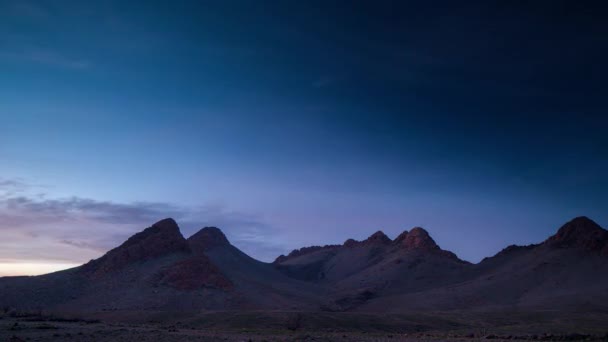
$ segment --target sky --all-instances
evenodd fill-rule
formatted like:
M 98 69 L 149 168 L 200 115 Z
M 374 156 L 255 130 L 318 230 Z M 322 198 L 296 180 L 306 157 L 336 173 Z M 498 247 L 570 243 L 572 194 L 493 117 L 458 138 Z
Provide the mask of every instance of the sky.
M 392 238 L 417 225 L 427 229 L 440 246 L 473 263 L 511 244 L 540 243 L 569 219 L 583 214 L 608 228 L 608 40 L 607 7 L 603 2 L 545 1 L 69 1 L 0 0 L 0 276 L 43 273 L 75 266 L 102 255 L 133 234 L 168 216 L 176 219 L 185 238 L 205 226 L 219 226 L 235 246 L 264 262 L 302 246 L 341 243 L 350 238 L 363 239 L 380 229 Z

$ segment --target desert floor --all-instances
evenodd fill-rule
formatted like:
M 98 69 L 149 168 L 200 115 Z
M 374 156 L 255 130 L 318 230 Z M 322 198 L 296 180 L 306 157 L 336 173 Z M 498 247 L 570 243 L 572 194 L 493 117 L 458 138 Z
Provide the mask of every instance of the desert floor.
M 204 341 L 423 341 L 530 340 L 543 341 L 608 340 L 608 313 L 574 313 L 544 312 L 524 313 L 520 312 L 430 313 L 384 314 L 311 312 L 307 313 L 281 312 L 253 312 L 177 313 L 155 312 L 105 312 L 86 316 L 63 313 L 12 314 L 0 317 L 0 341 Z

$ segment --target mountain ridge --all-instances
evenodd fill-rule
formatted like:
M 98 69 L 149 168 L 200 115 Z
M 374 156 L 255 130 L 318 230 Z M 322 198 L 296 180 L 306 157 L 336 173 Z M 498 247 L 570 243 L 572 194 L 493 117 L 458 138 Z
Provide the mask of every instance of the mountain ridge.
M 35 277 L 0 278 L 0 304 L 31 309 L 87 311 L 114 310 L 284 310 L 370 311 L 429 309 L 439 310 L 474 309 L 489 307 L 579 307 L 593 298 L 596 305 L 608 307 L 608 260 L 607 256 L 608 232 L 589 218 L 577 217 L 565 224 L 543 242 L 527 246 L 511 245 L 476 264 L 461 260 L 452 252 L 440 248 L 425 228 L 417 227 L 404 231 L 392 240 L 379 230 L 360 242 L 349 238 L 344 244 L 304 247 L 278 257 L 271 264 L 255 260 L 232 245 L 220 228 L 205 226 L 186 240 L 174 219 L 163 219 L 137 233 L 99 258 L 73 269 Z

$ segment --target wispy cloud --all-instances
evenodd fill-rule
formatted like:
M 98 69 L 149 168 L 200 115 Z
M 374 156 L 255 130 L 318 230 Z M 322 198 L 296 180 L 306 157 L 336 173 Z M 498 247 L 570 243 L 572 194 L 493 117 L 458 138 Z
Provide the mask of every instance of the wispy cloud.
M 0 178 L 0 199 L 11 197 L 23 192 L 23 191 L 27 190 L 28 186 L 23 180 L 19 179 L 8 179 Z
M 105 252 L 107 251 L 103 248 L 83 241 L 77 241 L 69 240 L 65 239 L 67 240 L 60 240 L 59 242 L 66 245 L 78 248 L 93 250 L 95 250 L 101 252 Z
M 6 190 L 18 191 L 26 189 L 28 187 L 26 183 L 23 180 L 19 179 L 8 179 L 0 178 L 0 191 L 8 191 Z
M 29 185 L 20 180 L 0 179 L 0 233 L 4 237 L 0 242 L 0 260 L 21 260 L 26 261 L 55 260 L 59 262 L 81 263 L 100 256 L 106 251 L 120 244 L 131 235 L 165 217 L 172 217 L 176 219 L 184 235 L 188 237 L 204 226 L 218 226 L 224 231 L 233 244 L 255 257 L 270 260 L 282 252 L 275 229 L 258 215 L 231 210 L 219 205 L 207 205 L 196 207 L 177 206 L 169 203 L 151 202 L 118 203 L 77 197 L 49 199 L 45 196 L 31 196 L 26 193 L 17 193 L 13 189 L 25 189 Z

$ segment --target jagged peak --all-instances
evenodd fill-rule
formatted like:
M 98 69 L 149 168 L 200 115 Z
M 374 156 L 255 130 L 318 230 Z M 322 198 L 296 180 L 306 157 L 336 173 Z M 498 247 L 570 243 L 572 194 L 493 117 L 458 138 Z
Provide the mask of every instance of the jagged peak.
M 170 218 L 166 218 L 155 223 L 151 226 L 133 235 L 122 244 L 106 253 L 105 255 L 84 265 L 83 271 L 96 275 L 101 275 L 118 270 L 131 263 L 142 261 L 173 253 L 184 252 L 189 252 L 190 250 L 186 241 L 182 235 L 176 222 Z
M 358 241 L 354 239 L 350 238 L 346 240 L 343 244 L 344 247 L 350 248 L 358 246 L 366 246 L 372 244 L 387 244 L 393 241 L 384 233 L 380 230 L 371 235 L 366 239 L 362 241 Z
M 335 248 L 341 245 L 325 245 L 323 246 L 310 246 L 292 250 L 288 255 L 283 255 L 283 254 L 276 258 L 274 262 L 275 264 L 284 262 L 291 259 L 295 258 L 315 252 L 321 250 L 326 250 Z
M 576 247 L 608 255 L 608 232 L 591 219 L 585 216 L 581 216 L 573 219 L 565 224 L 558 230 L 556 234 L 547 239 L 543 244 L 555 247 Z
M 348 238 L 343 244 L 344 247 L 353 247 L 359 244 L 359 241 L 355 240 L 356 239 Z
M 539 246 L 539 244 L 519 245 L 512 244 L 504 248 L 493 256 L 485 257 L 480 261 L 482 262 L 486 262 L 490 260 L 493 260 L 507 256 L 517 253 L 521 251 L 526 251 L 531 250 Z
M 224 234 L 219 228 L 215 227 L 204 227 L 196 233 L 189 238 L 188 237 L 188 242 L 192 250 L 196 252 L 204 252 L 220 246 L 225 246 L 230 245 L 230 243 Z
M 273 264 L 279 264 L 288 260 L 289 259 L 287 255 L 281 254 L 273 261 Z
M 558 231 L 556 235 L 560 238 L 575 239 L 582 236 L 595 233 L 599 231 L 606 231 L 597 224 L 597 223 L 585 216 L 581 216 L 573 219 L 568 222 L 561 227 Z
M 176 222 L 171 218 L 166 218 L 155 223 L 151 226 L 133 235 L 121 245 L 113 250 L 123 249 L 132 246 L 141 244 L 142 245 L 150 244 L 151 243 L 150 239 L 155 239 L 157 238 L 169 241 L 179 241 L 177 242 L 185 241 Z
M 365 240 L 362 242 L 367 243 L 387 243 L 391 242 L 391 240 L 385 233 L 380 230 L 370 236 Z
M 398 244 L 404 241 L 408 235 L 410 233 L 406 230 L 404 230 L 401 234 L 400 233 L 394 241 L 394 243 Z
M 411 229 L 409 233 L 412 234 L 421 235 L 425 235 L 429 236 L 429 235 L 428 231 L 421 227 L 416 226 Z
M 424 228 L 418 227 L 413 227 L 409 232 L 405 232 L 400 235 L 397 239 L 398 241 L 401 237 L 400 245 L 408 249 L 438 250 L 439 247 Z
M 152 225 L 152 227 L 158 227 L 159 229 L 178 230 L 179 232 L 179 228 L 176 222 L 173 218 L 166 218 L 161 220 L 160 220 Z

